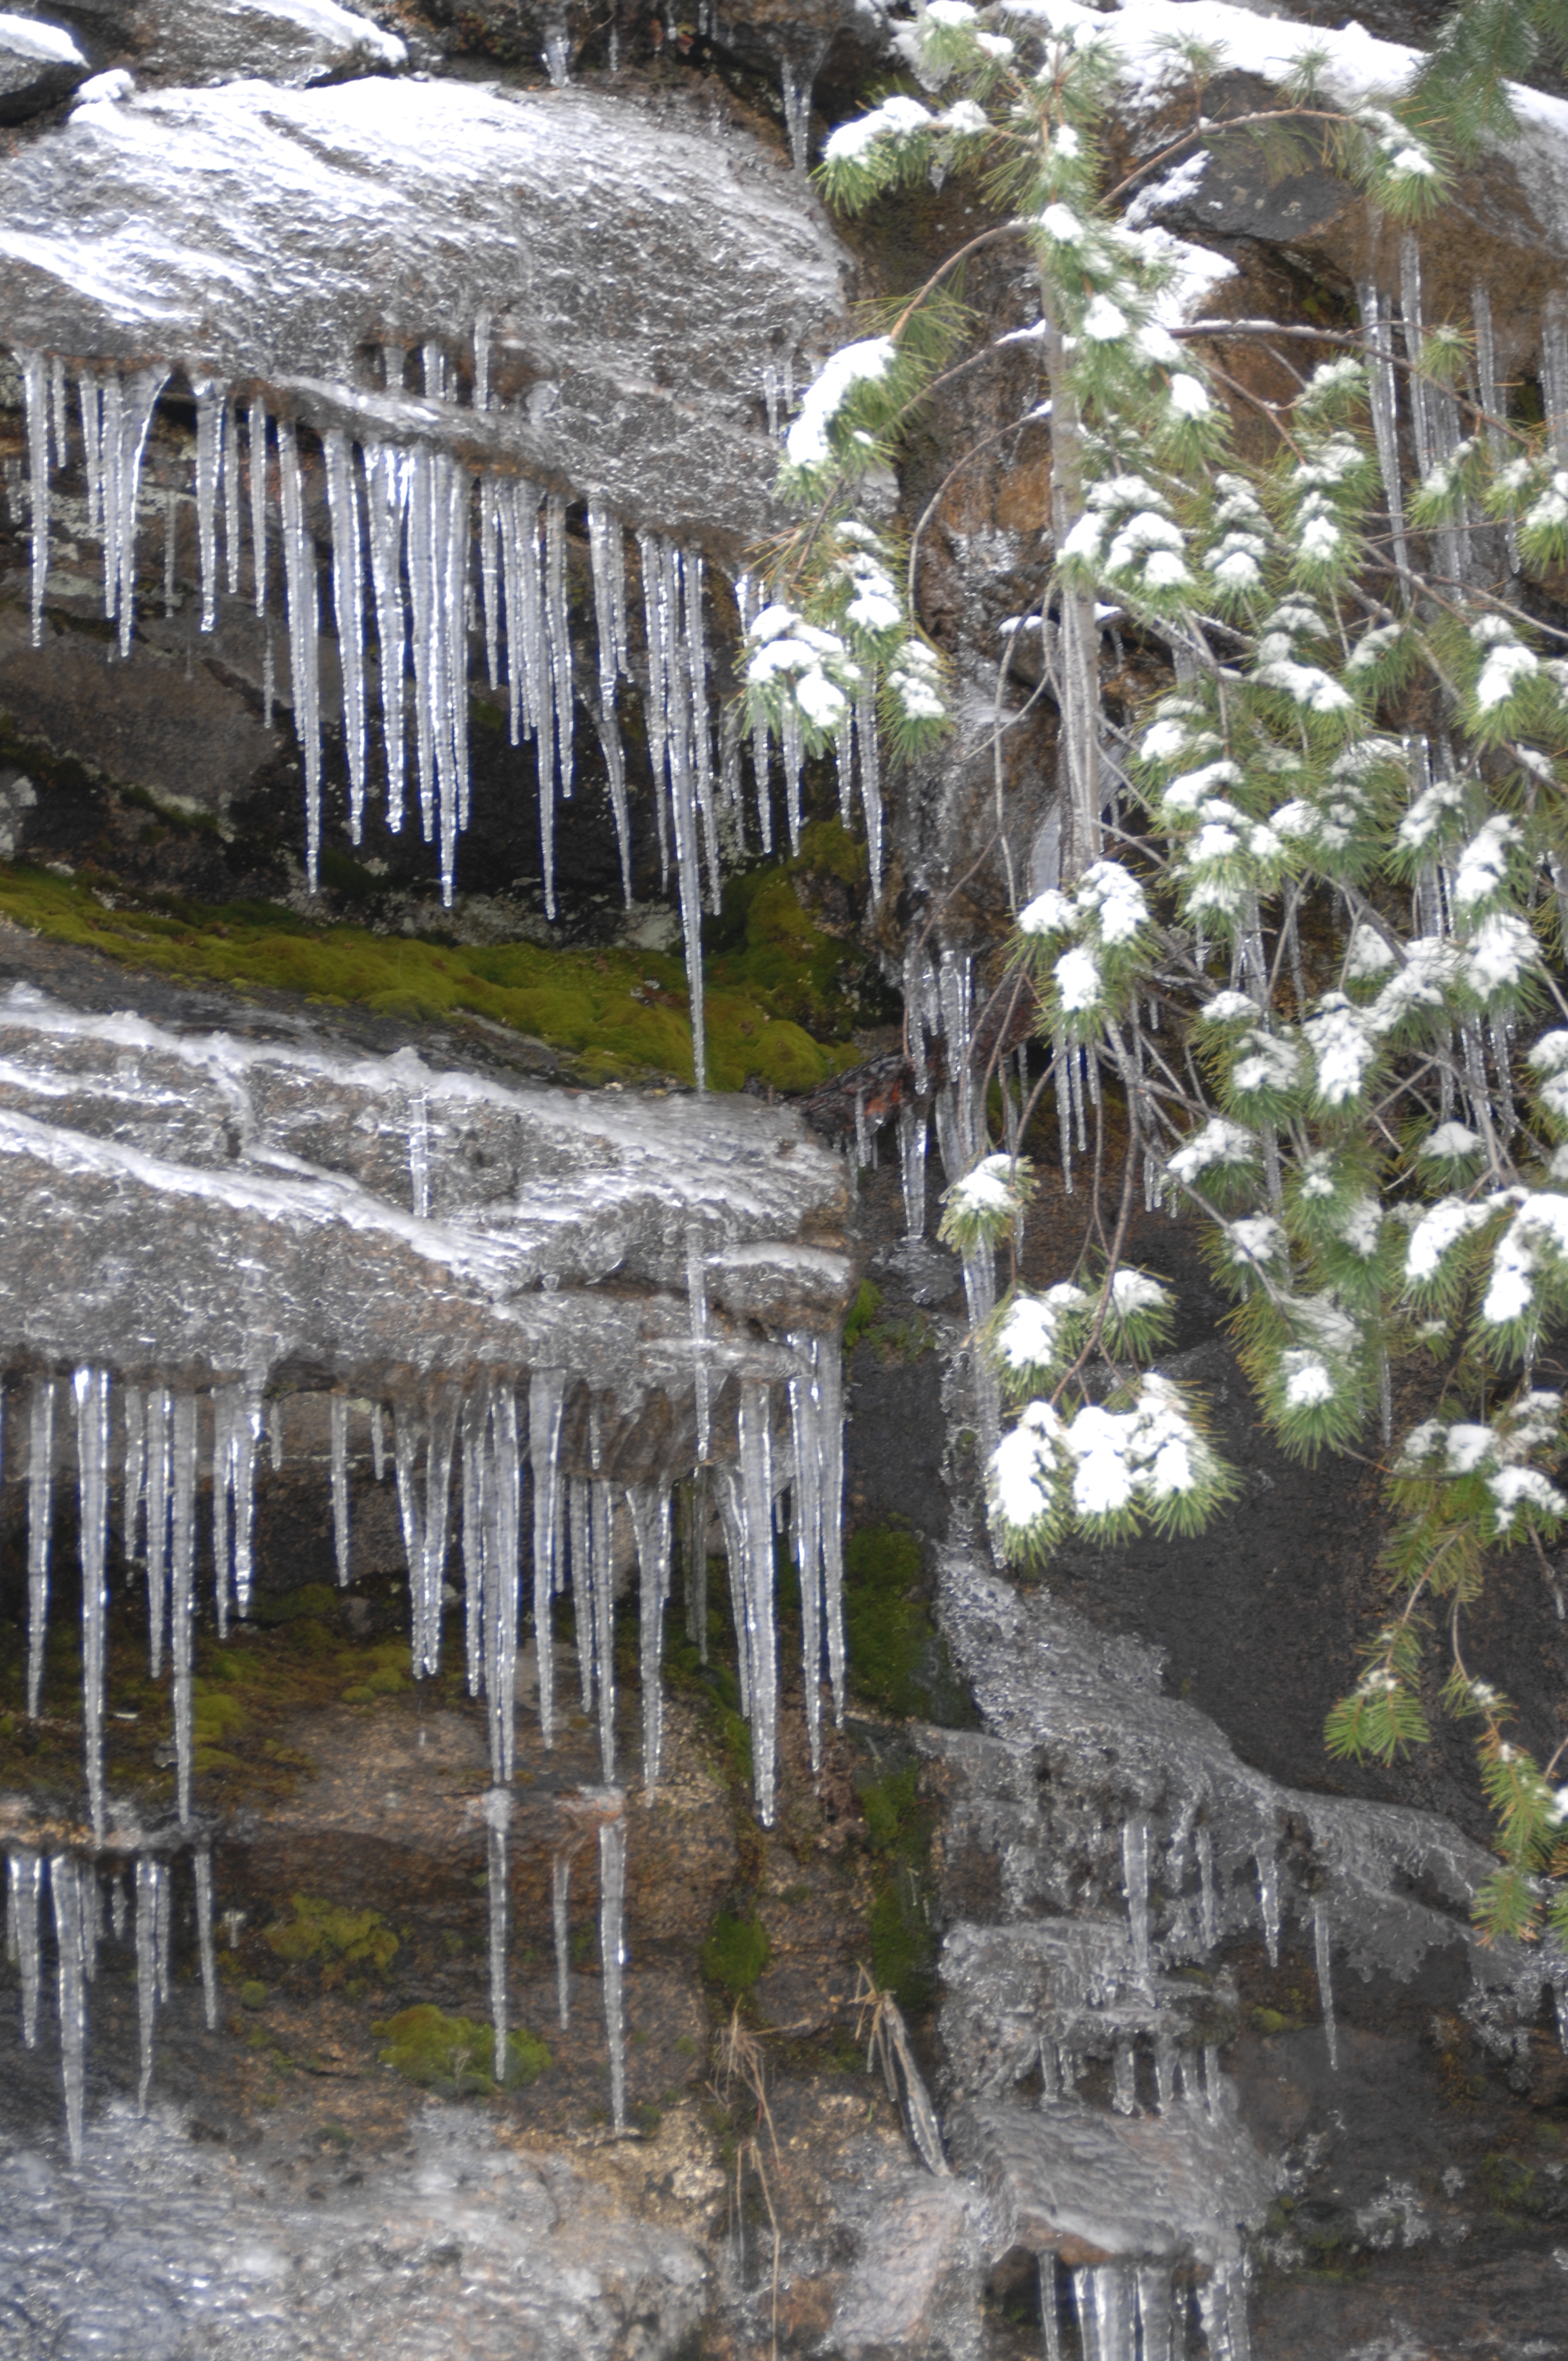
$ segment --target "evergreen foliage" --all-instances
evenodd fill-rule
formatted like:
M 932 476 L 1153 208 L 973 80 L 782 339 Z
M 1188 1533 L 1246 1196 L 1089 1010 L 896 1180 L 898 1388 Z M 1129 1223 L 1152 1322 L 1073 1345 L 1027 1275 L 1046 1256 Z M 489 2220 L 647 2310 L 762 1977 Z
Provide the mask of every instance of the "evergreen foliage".
M 1040 1557 L 1069 1532 L 1104 1539 L 1201 1527 L 1234 1492 L 1196 1396 L 1157 1367 L 1172 1306 L 1123 1256 L 1135 1187 L 1201 1217 L 1264 1420 L 1289 1452 L 1375 1451 L 1387 1477 L 1389 1610 L 1328 1731 L 1334 1752 L 1386 1759 L 1426 1737 L 1434 1637 L 1447 1653 L 1442 1708 L 1473 1719 L 1503 1865 L 1476 1906 L 1490 1932 L 1568 1937 L 1568 1784 L 1509 1738 L 1510 1706 L 1465 1659 L 1464 1615 L 1502 1552 L 1544 1556 L 1568 1521 L 1563 1401 L 1536 1383 L 1536 1359 L 1568 1315 L 1568 1004 L 1559 980 L 1568 908 L 1568 638 L 1532 613 L 1532 578 L 1568 557 L 1568 470 L 1545 435 L 1481 405 L 1468 334 L 1439 325 L 1398 369 L 1387 333 L 1350 338 L 1252 322 L 1234 331 L 1306 359 L 1266 461 L 1247 460 L 1234 437 L 1214 337 L 1186 329 L 1169 293 L 1180 254 L 1166 233 L 1131 227 L 1104 190 L 1104 129 L 1119 87 L 1113 24 L 1072 9 L 930 0 L 901 41 L 923 95 L 897 93 L 829 138 L 819 179 L 831 202 L 857 210 L 929 173 L 969 171 L 1033 259 L 1050 425 L 1052 576 L 1036 618 L 1060 719 L 1060 875 L 1016 914 L 1014 966 L 1033 990 L 1060 1104 L 1069 1061 L 1087 1060 L 1101 1142 L 1124 1137 L 1120 1219 L 1102 1222 L 1071 1281 L 1004 1300 L 983 1337 L 1011 1421 L 989 1463 L 993 1531 L 1017 1558 Z M 791 431 L 784 482 L 804 521 L 778 552 L 746 671 L 751 707 L 821 742 L 873 678 L 894 751 L 909 755 L 948 726 L 939 659 L 920 634 L 901 553 L 861 498 L 972 326 L 946 296 L 945 271 L 826 367 Z M 1442 74 L 1464 82 L 1463 139 L 1489 121 L 1497 66 L 1556 27 L 1544 10 L 1472 5 L 1413 97 L 1333 114 L 1310 50 L 1259 136 L 1310 141 L 1395 218 L 1417 223 L 1442 203 L 1447 165 L 1417 125 Z M 1038 1176 L 999 1144 L 948 1192 L 943 1234 L 971 1258 L 1018 1235 Z M 1105 617 L 1165 666 L 1168 686 L 1131 729 L 1116 722 L 1100 688 Z M 1190 44 L 1169 69 L 1201 87 L 1223 60 Z M 1195 99 L 1195 129 L 1157 161 L 1216 135 Z M 1398 405 L 1410 412 L 1416 481 L 1398 443 Z M 1421 1412 L 1398 1432 L 1396 1399 Z

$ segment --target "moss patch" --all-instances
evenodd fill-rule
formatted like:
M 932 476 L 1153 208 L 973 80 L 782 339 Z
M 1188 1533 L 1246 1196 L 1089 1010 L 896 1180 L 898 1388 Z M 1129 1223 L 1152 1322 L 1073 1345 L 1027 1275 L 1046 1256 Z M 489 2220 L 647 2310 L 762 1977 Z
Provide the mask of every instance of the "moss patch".
M 353 1005 L 416 1021 L 447 1021 L 468 1014 L 550 1044 L 587 1080 L 692 1080 L 691 1030 L 685 975 L 677 960 L 648 950 L 550 950 L 525 943 L 472 948 L 345 924 L 314 925 L 271 903 L 203 906 L 165 895 L 155 907 L 120 907 L 91 885 L 26 866 L 0 864 L 0 916 L 29 929 L 184 982 L 274 990 L 328 1005 Z M 707 1079 L 717 1090 L 739 1090 L 751 1078 L 784 1093 L 811 1091 L 860 1055 L 849 1034 L 859 1015 L 862 964 L 806 913 L 788 864 L 735 881 L 743 890 L 732 938 L 707 964 Z
M 322 1966 L 323 1983 L 330 1985 L 341 1981 L 349 1966 L 367 1967 L 384 1974 L 399 1949 L 399 1938 L 377 1910 L 349 1912 L 323 1898 L 298 1894 L 291 1897 L 296 1916 L 293 1920 L 267 1930 L 264 1939 L 277 1957 L 291 1965 L 315 1960 Z
M 751 1991 L 767 1968 L 771 1956 L 771 1942 L 765 1927 L 758 1918 L 720 1911 L 715 1919 L 701 1955 L 702 1972 L 707 1980 L 736 1998 Z
M 499 2087 L 521 2090 L 536 2081 L 554 2062 L 547 2046 L 525 2031 L 515 2032 L 507 2038 L 505 2069 L 499 2086 L 495 2073 L 495 2034 L 488 2025 L 461 2017 L 446 2016 L 433 2004 L 413 2006 L 371 2026 L 374 2035 L 386 2043 L 380 2060 L 414 2083 L 452 2095 L 487 2095 Z
M 850 1678 L 858 1694 L 871 1703 L 902 1717 L 928 1716 L 932 1709 L 932 1688 L 926 1668 L 931 1653 L 938 1644 L 923 1588 L 923 1555 L 919 1537 L 906 1527 L 886 1523 L 862 1526 L 850 1539 L 846 1553 L 846 1642 Z

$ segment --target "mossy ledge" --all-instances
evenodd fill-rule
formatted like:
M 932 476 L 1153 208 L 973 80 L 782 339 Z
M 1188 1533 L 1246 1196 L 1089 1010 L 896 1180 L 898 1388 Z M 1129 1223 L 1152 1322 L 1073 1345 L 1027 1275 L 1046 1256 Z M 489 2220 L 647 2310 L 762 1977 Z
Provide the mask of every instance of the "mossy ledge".
M 0 921 L 185 983 L 294 994 L 321 1007 L 355 1007 L 418 1023 L 473 1017 L 548 1046 L 579 1082 L 692 1082 L 693 1066 L 688 994 L 677 959 L 641 948 L 551 949 L 526 942 L 481 946 L 337 922 L 316 923 L 272 902 L 200 905 L 169 894 L 133 898 L 116 881 L 88 869 L 71 875 L 0 862 Z M 806 905 L 817 876 L 850 885 L 865 854 L 834 821 L 806 830 L 799 857 L 731 882 L 721 916 L 704 929 L 710 946 L 705 963 L 708 1085 L 729 1092 L 751 1083 L 786 1094 L 809 1092 L 863 1055 L 851 1028 L 881 1011 L 879 987 L 857 953 L 817 923 Z

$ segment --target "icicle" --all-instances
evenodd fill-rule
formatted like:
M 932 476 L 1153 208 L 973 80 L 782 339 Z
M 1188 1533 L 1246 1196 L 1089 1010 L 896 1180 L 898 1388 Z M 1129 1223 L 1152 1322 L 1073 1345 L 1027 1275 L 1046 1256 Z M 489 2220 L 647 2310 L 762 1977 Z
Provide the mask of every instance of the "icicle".
M 492 691 L 500 686 L 500 574 L 499 484 L 495 476 L 487 473 L 478 479 L 479 564 L 480 596 L 486 648 L 487 677 Z
M 685 1527 L 684 1547 L 685 1595 L 686 1637 L 698 1649 L 700 1664 L 706 1669 L 708 1663 L 707 1569 L 707 1470 L 698 1466 L 685 1493 Z
M 1176 2090 L 1177 2061 L 1175 2038 L 1169 2031 L 1162 2028 L 1155 2035 L 1155 2067 L 1157 2103 L 1161 2112 L 1168 2111 L 1173 2103 Z
M 1135 2271 L 1136 2306 L 1139 2337 L 1139 2361 L 1174 2361 L 1172 2351 L 1172 2291 L 1168 2269 L 1157 2265 L 1140 2265 Z
M 566 502 L 559 495 L 550 494 L 545 504 L 545 624 L 554 708 L 556 755 L 562 800 L 572 798 L 574 766 L 573 743 L 574 706 L 572 659 L 566 584 L 565 537 Z
M 202 596 L 201 630 L 205 635 L 215 631 L 217 617 L 218 566 L 216 531 L 216 507 L 223 460 L 226 388 L 218 380 L 200 379 L 196 381 L 197 434 L 194 478 Z
M 255 610 L 258 618 L 265 616 L 268 581 L 267 529 L 268 451 L 266 407 L 258 401 L 252 401 L 247 407 L 247 447 L 249 507 Z
M 781 91 L 785 126 L 795 171 L 804 177 L 809 169 L 813 75 L 811 71 L 801 72 L 793 60 L 786 58 L 781 61 Z
M 1141 1984 L 1147 1985 L 1150 1975 L 1150 1942 L 1147 1824 L 1140 1818 L 1125 1822 L 1122 1834 L 1124 1888 L 1127 1907 L 1134 1974 Z
M 1280 1905 L 1277 1862 L 1273 1855 L 1259 1852 L 1255 1858 L 1260 1913 L 1270 1967 L 1277 1968 L 1278 1964 L 1280 1931 Z
M 364 449 L 371 575 L 376 609 L 381 710 L 387 778 L 386 812 L 388 829 L 400 833 L 403 815 L 405 763 L 405 707 L 406 620 L 401 581 L 401 554 L 407 498 L 408 463 L 404 454 L 386 446 L 370 445 Z
M 489 1400 L 487 1392 L 477 1391 L 465 1401 L 462 1418 L 462 1480 L 461 1542 L 463 1561 L 466 1684 L 470 1697 L 478 1697 L 486 1691 L 485 1619 L 486 1566 L 491 1468 L 488 1441 Z M 492 1760 L 492 1781 L 499 1776 Z
M 929 1121 L 925 1104 L 910 1099 L 900 1106 L 898 1114 L 898 1136 L 905 1215 L 905 1233 L 907 1239 L 917 1240 L 925 1236 L 927 1182 L 926 1174 Z
M 708 874 L 708 909 L 717 917 L 722 908 L 722 882 L 713 779 L 708 672 L 703 600 L 704 559 L 695 549 L 684 555 L 684 621 L 685 691 L 691 697 L 690 741 L 694 762 L 695 797 L 703 823 L 705 853 Z
M 594 1483 L 591 1543 L 594 1570 L 594 1651 L 598 1708 L 602 1773 L 607 1783 L 614 1779 L 616 1765 L 615 1571 L 613 1543 L 615 1509 L 612 1488 L 607 1482 Z
M 126 1879 L 123 1871 L 114 1877 L 111 1887 L 111 1916 L 115 1941 L 124 1942 L 128 1906 Z
M 146 1494 L 147 1432 L 144 1397 L 139 1388 L 128 1387 L 121 1389 L 125 1441 L 122 1499 L 122 1551 L 127 1568 L 140 1554 L 140 1538 Z M 4 1399 L 0 1398 L 0 1415 Z
M 378 1400 L 371 1410 L 371 1436 L 374 1479 L 378 1483 L 384 1480 L 386 1466 L 385 1406 Z
M 773 1492 L 769 1386 L 757 1379 L 744 1379 L 741 1384 L 738 1422 L 745 1540 L 744 1598 L 751 1675 L 751 1719 L 758 1816 L 763 1827 L 772 1827 L 774 1817 L 777 1681 L 774 1626 L 774 1572 L 772 1514 Z
M 350 1578 L 350 1542 L 347 1452 L 349 1404 L 345 1395 L 335 1393 L 330 1399 L 331 1495 L 333 1513 L 335 1563 L 339 1587 L 346 1587 Z
M 112 376 L 104 390 L 104 502 L 105 610 L 108 620 L 117 620 L 121 660 L 128 659 L 134 623 L 138 489 L 143 454 L 154 408 L 167 378 L 162 371 L 148 369 L 126 381 Z
M 1387 300 L 1373 280 L 1359 283 L 1357 295 L 1367 351 L 1374 436 L 1387 500 L 1394 557 L 1399 566 L 1408 566 L 1409 554 L 1406 538 L 1398 438 L 1397 381 L 1394 366 L 1390 307 Z
M 488 1833 L 488 1958 L 494 2045 L 494 2076 L 498 2084 L 505 2086 L 508 2070 L 508 1926 L 510 1912 L 510 1873 L 508 1835 L 513 1810 L 513 1796 L 506 1788 L 494 1788 L 486 1795 L 483 1806 Z
M 715 1501 L 719 1516 L 727 1560 L 732 1620 L 737 1650 L 737 1678 L 742 1719 L 751 1719 L 752 1703 L 751 1640 L 747 1604 L 747 1545 L 744 1499 L 739 1470 L 728 1463 L 714 1471 Z
M 1245 2309 L 1245 2294 L 1236 2283 L 1242 2277 L 1240 2266 L 1216 2262 L 1209 2279 L 1198 2289 L 1199 2311 L 1211 2361 L 1249 2361 L 1250 2348 Z
M 366 694 L 364 666 L 363 549 L 358 493 L 349 446 L 341 431 L 329 430 L 323 440 L 334 551 L 334 598 L 343 688 L 345 747 L 349 783 L 350 838 L 356 847 L 361 842 L 366 782 Z
M 874 908 L 882 897 L 883 849 L 880 759 L 874 692 L 869 685 L 861 690 L 856 710 L 861 793 L 866 830 L 872 903 Z
M 798 1356 L 789 1382 L 795 1470 L 794 1492 L 794 1537 L 801 1602 L 803 1688 L 813 1778 L 819 1777 L 821 1767 L 821 1685 L 822 1664 L 821 1609 L 822 1518 L 821 1507 L 820 1398 L 812 1360 L 802 1338 L 790 1338 Z
M 802 815 L 802 777 L 805 757 L 804 741 L 798 715 L 792 702 L 785 711 L 783 723 L 782 750 L 784 776 L 786 816 L 792 855 L 799 858 Z
M 626 1497 L 632 1522 L 640 1570 L 641 1635 L 640 1664 L 642 1693 L 644 1793 L 651 1797 L 658 1785 L 662 1762 L 663 1719 L 663 1644 L 664 1609 L 670 1588 L 671 1546 L 670 1499 L 666 1488 L 653 1485 L 629 1487 Z
M 569 1894 L 573 1847 L 563 1849 L 554 1856 L 552 1866 L 553 1925 L 559 2023 L 563 2029 L 568 2028 L 570 2017 Z
M 1220 1938 L 1213 1866 L 1212 1836 L 1207 1824 L 1201 1824 L 1196 1830 L 1194 1840 L 1200 1872 L 1201 1887 L 1201 1927 L 1205 1949 L 1212 1951 Z
M 229 1389 L 214 1389 L 211 1399 L 213 1434 L 211 1472 L 215 1616 L 220 1642 L 227 1638 L 231 1603 L 232 1552 L 231 1548 L 232 1466 L 231 1432 L 234 1400 Z
M 591 1545 L 592 1485 L 588 1478 L 574 1477 L 567 1479 L 570 1570 L 582 1710 L 587 1715 L 594 1702 L 594 1591 Z
M 560 1477 L 559 1455 L 565 1383 L 564 1371 L 540 1370 L 530 1378 L 529 1447 L 533 1486 L 533 1597 L 539 1708 L 542 1736 L 547 1749 L 554 1745 L 554 1648 L 551 1601 L 555 1586 L 555 1539 L 559 1522 Z
M 36 2047 L 41 1966 L 39 1916 L 43 1883 L 42 1858 L 28 1850 L 19 1850 L 8 1853 L 8 1926 L 14 1937 L 21 1993 L 23 2043 L 28 2050 Z
M 146 1415 L 148 1444 L 146 1546 L 149 1641 L 149 1669 L 155 1680 L 160 1675 L 168 1587 L 169 1536 L 172 1472 L 171 1451 L 172 1400 L 167 1389 L 155 1388 L 148 1395 Z
M 203 1987 L 204 2019 L 209 2031 L 216 2031 L 218 2024 L 218 1999 L 213 1924 L 213 1872 L 211 1850 L 201 1846 L 193 1855 L 196 1902 L 195 1912 Z
M 284 535 L 284 563 L 294 720 L 304 767 L 307 835 L 306 867 L 309 891 L 317 891 L 321 832 L 321 753 L 319 675 L 319 612 L 314 547 L 307 535 L 303 506 L 303 488 L 295 428 L 291 420 L 278 421 L 280 491 Z
M 39 1711 L 47 1630 L 50 1537 L 52 1519 L 52 1449 L 56 1384 L 53 1378 L 35 1378 L 31 1392 L 29 1427 L 28 1518 L 28 1600 L 27 1719 L 36 1719 Z
M 238 405 L 231 397 L 225 404 L 223 435 L 223 491 L 225 510 L 225 538 L 227 588 L 231 598 L 237 599 L 240 594 L 242 490 L 238 443 Z
M 444 401 L 447 397 L 447 359 L 443 348 L 435 342 L 428 342 L 420 346 L 423 393 L 427 400 Z
M 136 1945 L 140 2072 L 138 2089 L 138 2112 L 145 2115 L 154 2060 L 154 2034 L 158 1996 L 156 1924 L 159 1885 L 164 1874 L 163 1864 L 154 1857 L 143 1855 L 136 1862 Z
M 622 1974 L 624 1960 L 623 1937 L 627 1829 L 623 1808 L 599 1826 L 600 1870 L 600 1945 L 606 2024 L 610 2074 L 612 2122 L 617 2134 L 626 2130 L 626 2053 Z
M 229 1430 L 229 1463 L 233 1497 L 234 1600 L 241 1619 L 248 1616 L 253 1587 L 254 1560 L 255 1466 L 261 1434 L 262 1409 L 258 1391 L 243 1396 L 236 1389 Z
M 460 1401 L 455 1391 L 445 1390 L 433 1399 L 428 1425 L 422 1552 L 417 1565 L 411 1567 L 415 1678 L 439 1671 L 443 1600 L 450 1519 L 450 1483 Z
M 77 1863 L 63 1852 L 50 1857 L 49 1872 L 57 1940 L 59 2029 L 69 2149 L 73 2165 L 82 2160 L 84 2101 L 85 2005 L 82 1930 L 82 1901 Z
M 708 1460 L 711 1449 L 710 1401 L 705 1240 L 701 1225 L 694 1223 L 687 1225 L 685 1240 L 687 1295 L 693 1352 L 694 1394 L 696 1460 L 701 1465 Z
M 422 1511 L 415 1482 L 419 1445 L 426 1432 L 423 1420 L 400 1403 L 394 1411 L 394 1462 L 400 1520 L 411 1591 L 412 1669 L 416 1679 L 423 1673 L 423 1632 L 420 1598 L 425 1545 Z
M 170 1642 L 179 1817 L 182 1826 L 189 1824 L 192 1814 L 193 1727 L 192 1682 L 198 1437 L 198 1404 L 195 1395 L 186 1392 L 175 1397 L 172 1425 L 172 1536 L 170 1600 Z
M 598 500 L 589 500 L 587 518 L 598 638 L 600 703 L 600 734 L 605 754 L 621 866 L 624 900 L 629 908 L 632 899 L 630 826 L 623 748 L 616 708 L 618 675 L 628 675 L 624 545 L 620 523 Z
M 1057 2261 L 1054 2253 L 1045 2249 L 1038 2256 L 1038 2275 L 1045 2361 L 1062 2361 Z
M 88 534 L 100 538 L 104 532 L 104 504 L 103 417 L 103 386 L 93 373 L 84 370 L 77 379 L 83 443 L 83 470 L 86 481 Z
M 27 423 L 30 504 L 31 560 L 31 646 L 40 648 L 43 642 L 43 614 L 49 566 L 50 518 L 49 430 L 46 361 L 40 351 L 26 351 L 16 356 L 20 369 Z
M 489 1485 L 490 1513 L 485 1556 L 485 1653 L 488 1708 L 493 1774 L 499 1783 L 510 1783 L 514 1773 L 515 1740 L 517 1623 L 521 1540 L 521 1451 L 515 1392 L 510 1384 L 497 1386 L 492 1396 Z
M 450 465 L 444 472 L 444 503 L 438 516 L 440 680 L 443 705 L 437 716 L 437 766 L 440 793 L 440 860 L 444 906 L 451 907 L 455 895 L 456 834 L 469 819 L 468 699 L 468 655 L 469 573 L 473 480 L 466 470 Z
M 654 784 L 659 785 L 661 754 L 667 771 L 684 937 L 693 1045 L 694 1080 L 699 1093 L 707 1089 L 701 946 L 702 899 L 696 830 L 699 773 L 694 763 L 693 716 L 690 702 L 690 608 L 683 590 L 688 561 L 673 544 L 642 535 L 645 575 L 652 567 L 655 586 L 650 600 L 650 675 L 657 675 L 657 700 L 663 717 L 656 740 Z M 687 614 L 687 629 L 682 633 L 683 607 Z M 706 717 L 700 735 L 706 743 Z
M 62 357 L 57 355 L 51 357 L 49 364 L 49 396 L 55 467 L 62 469 L 70 466 L 69 436 L 65 365 Z
M 87 1367 L 77 1369 L 72 1382 L 76 1406 L 82 1596 L 82 1662 L 84 1741 L 91 1817 L 95 1839 L 102 1842 L 106 1824 L 103 1757 L 107 1602 L 106 1559 L 108 1512 L 108 1372 Z
M 1316 1971 L 1327 2047 L 1332 2069 L 1337 2070 L 1338 2060 L 1337 2026 L 1332 1981 L 1332 1931 L 1326 1905 L 1321 1897 L 1314 1901 L 1312 1916 Z

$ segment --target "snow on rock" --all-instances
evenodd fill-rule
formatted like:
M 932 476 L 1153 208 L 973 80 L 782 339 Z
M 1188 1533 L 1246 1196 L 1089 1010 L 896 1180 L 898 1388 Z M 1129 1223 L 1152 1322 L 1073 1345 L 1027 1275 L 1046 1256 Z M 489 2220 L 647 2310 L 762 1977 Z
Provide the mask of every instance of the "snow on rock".
M 89 73 L 89 64 L 71 35 L 60 27 L 5 11 L 0 14 L 0 124 L 18 122 L 58 103 L 78 86 Z
M 243 81 L 207 90 L 157 91 L 78 109 L 65 125 L 0 163 L 0 304 L 13 345 L 111 364 L 148 358 L 249 388 L 313 425 L 392 445 L 438 444 L 469 464 L 510 466 L 570 494 L 598 493 L 625 520 L 718 543 L 749 543 L 772 521 L 776 451 L 765 429 L 763 394 L 784 354 L 810 366 L 838 340 L 844 300 L 844 254 L 813 201 L 742 138 L 671 128 L 613 99 L 575 92 L 502 94 L 459 82 L 396 81 L 382 76 L 307 92 Z M 443 390 L 413 396 L 365 355 L 419 346 L 442 357 Z M 483 365 L 475 348 L 480 315 L 488 317 Z
M 291 88 L 352 74 L 399 70 L 408 63 L 404 41 L 336 0 L 155 0 L 139 11 L 147 46 L 140 52 L 138 71 L 161 80 L 214 83 L 251 77 Z

